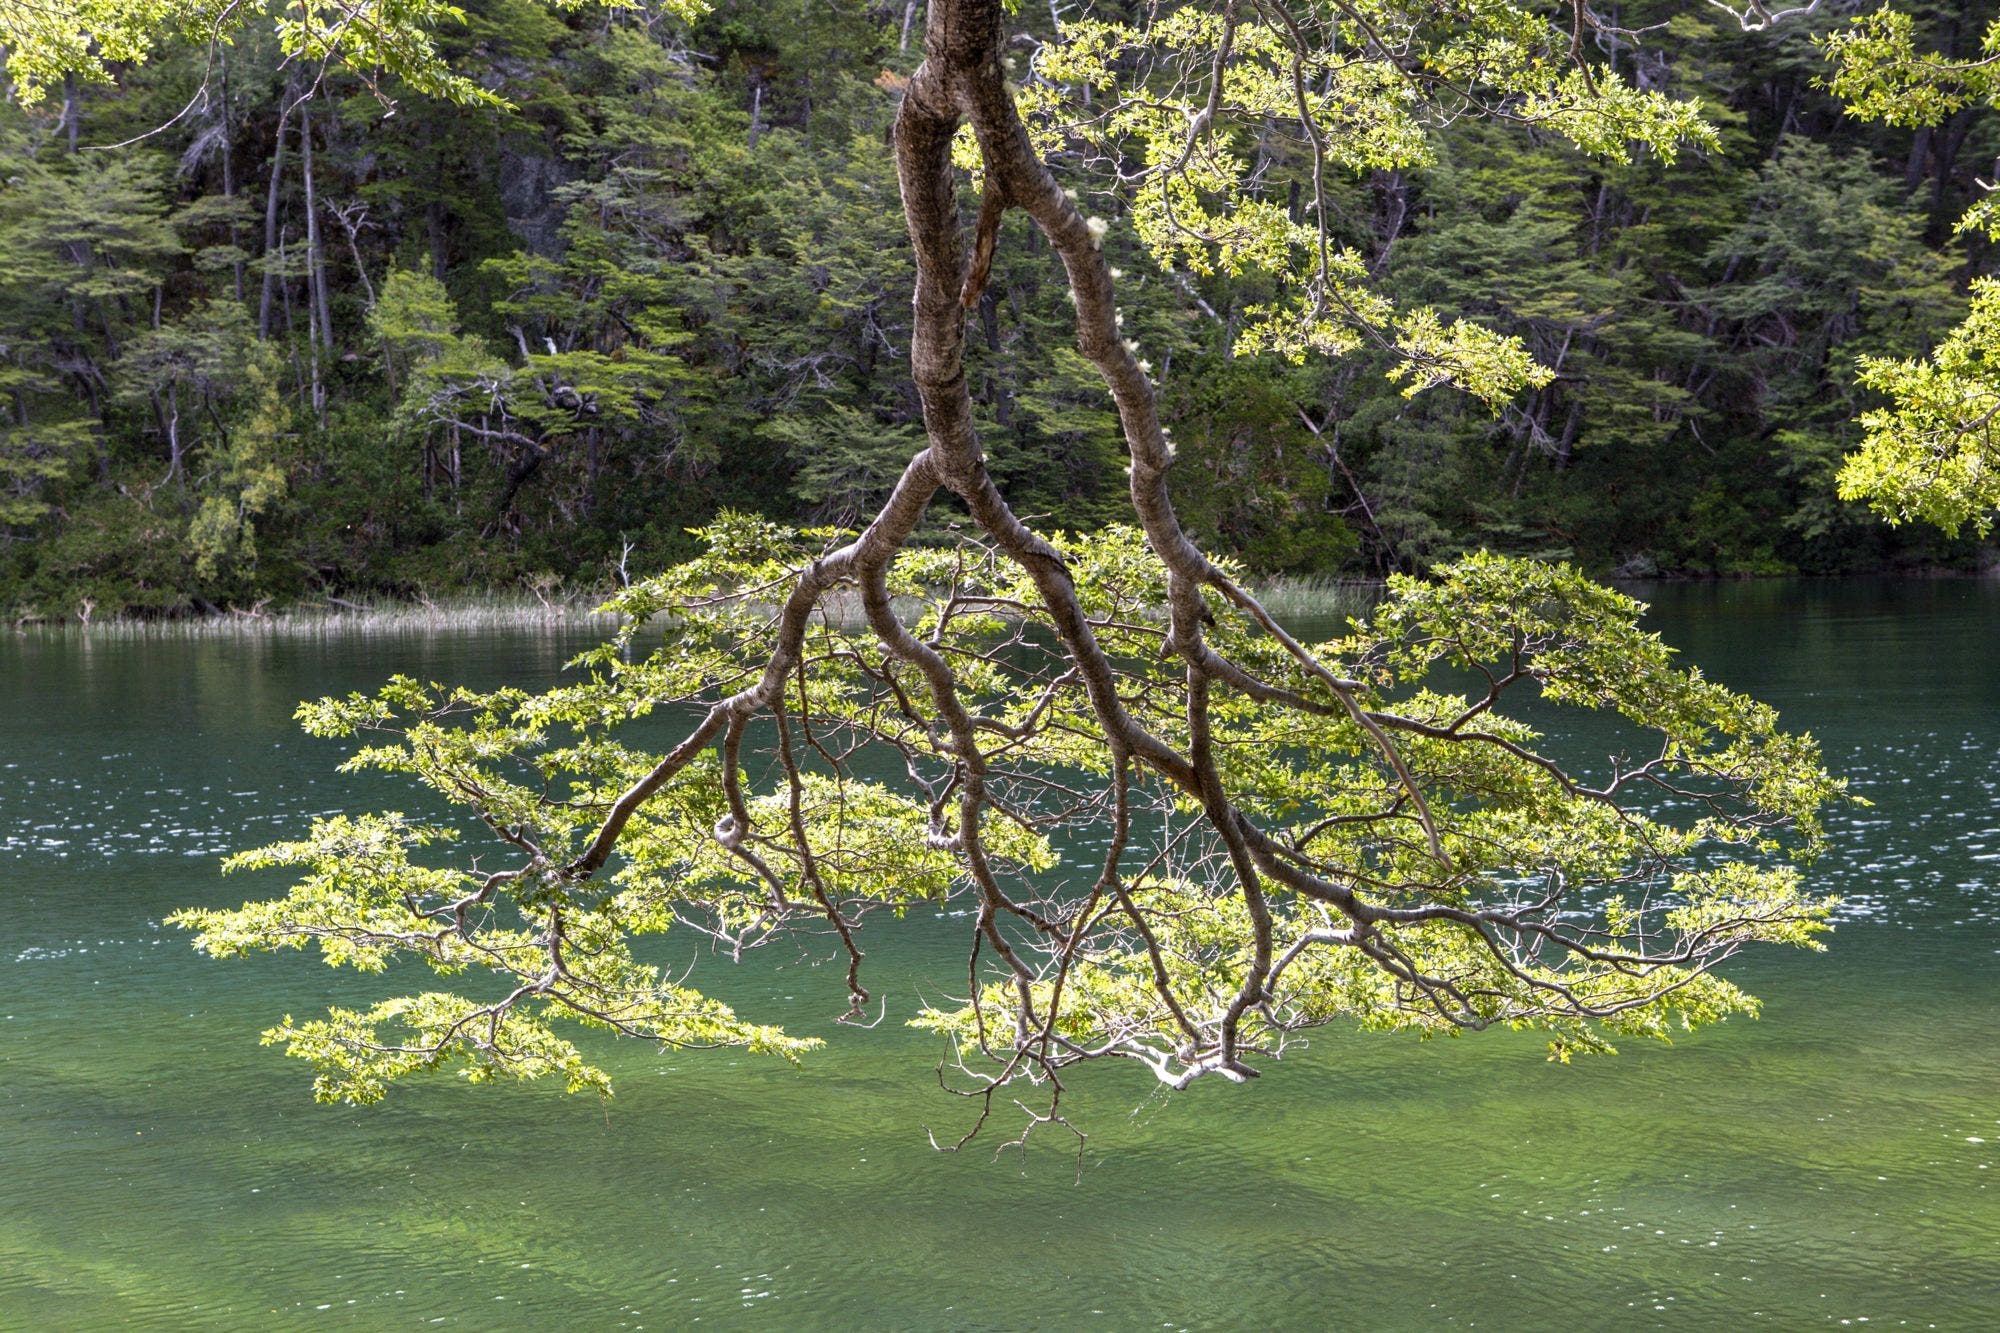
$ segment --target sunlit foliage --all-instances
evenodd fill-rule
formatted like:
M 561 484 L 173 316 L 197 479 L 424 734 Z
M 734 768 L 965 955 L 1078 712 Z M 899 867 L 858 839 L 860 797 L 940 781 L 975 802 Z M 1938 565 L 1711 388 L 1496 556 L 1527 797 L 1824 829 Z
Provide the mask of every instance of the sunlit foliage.
M 614 601 L 631 619 L 622 637 L 578 659 L 576 680 L 543 694 L 468 691 L 408 680 L 300 709 L 309 732 L 366 741 L 347 766 L 404 774 L 460 810 L 475 841 L 399 815 L 323 818 L 306 839 L 236 856 L 231 868 L 302 870 L 288 896 L 235 909 L 180 913 L 211 954 L 315 946 L 326 962 L 378 973 L 399 957 L 469 981 L 469 994 L 420 994 L 270 1033 L 318 1069 L 321 1096 L 372 1101 L 396 1075 L 454 1065 L 473 1078 L 559 1076 L 572 1088 L 606 1088 L 608 1079 L 549 1024 L 560 1019 L 680 1045 L 738 1044 L 791 1057 L 818 1044 L 745 1021 L 636 959 L 636 940 L 673 929 L 715 938 L 735 952 L 802 930 L 853 950 L 849 1017 L 871 1016 L 856 934 L 869 914 L 965 900 L 1032 971 L 1025 988 L 1006 978 L 914 1021 L 949 1034 L 967 1063 L 1130 1056 L 1179 1082 L 1205 1066 L 1250 965 L 1250 911 L 1191 798 L 1114 760 L 1080 680 L 1028 625 L 1048 612 L 1027 574 L 988 548 L 905 551 L 889 579 L 901 621 L 952 665 L 978 735 L 990 798 L 969 841 L 955 797 L 960 763 L 914 669 L 839 610 L 815 615 L 766 737 L 705 748 L 633 813 L 608 874 L 580 869 L 607 811 L 662 758 L 628 738 L 652 717 L 698 718 L 750 684 L 745 657 L 772 632 L 781 593 L 835 536 L 730 516 L 705 533 L 710 551 Z M 1820 806 L 1839 793 L 1809 739 L 1780 732 L 1773 712 L 1702 678 L 1634 624 L 1639 605 L 1561 568 L 1482 556 L 1427 582 L 1401 578 L 1377 613 L 1313 655 L 1357 683 L 1361 717 L 1232 606 L 1212 598 L 1210 641 L 1284 699 L 1219 705 L 1210 742 L 1246 825 L 1289 873 L 1263 899 L 1282 957 L 1252 1002 L 1244 1049 L 1268 1056 L 1323 1022 L 1434 1034 L 1497 1024 L 1544 1031 L 1559 1058 L 1754 1011 L 1755 1001 L 1703 969 L 1756 940 L 1812 945 L 1831 904 L 1805 891 L 1793 866 L 1818 848 Z M 1136 532 L 1121 529 L 1059 547 L 1136 719 L 1171 745 L 1187 745 L 1187 682 L 1162 649 L 1164 582 Z M 1607 768 L 1585 777 L 1550 758 L 1548 704 L 1603 711 L 1626 724 Z M 1115 859 L 1093 852 L 1103 830 L 1121 830 Z M 1376 730 L 1391 736 L 1409 781 L 1388 762 Z

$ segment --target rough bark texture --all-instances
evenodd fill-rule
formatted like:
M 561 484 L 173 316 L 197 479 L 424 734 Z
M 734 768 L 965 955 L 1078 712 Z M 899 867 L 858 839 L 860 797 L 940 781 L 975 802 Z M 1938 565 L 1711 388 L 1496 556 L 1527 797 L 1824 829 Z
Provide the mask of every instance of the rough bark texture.
M 959 497 L 988 539 L 1034 578 L 1051 626 L 1083 684 L 1124 785 L 1135 762 L 1197 799 L 1226 854 L 1256 931 L 1253 962 L 1225 1019 L 1213 1034 L 1188 1033 L 1193 1044 L 1171 1081 L 1180 1085 L 1211 1071 L 1236 1080 L 1255 1076 L 1237 1048 L 1240 1018 L 1264 998 L 1276 965 L 1263 885 L 1267 876 L 1364 924 L 1381 910 L 1284 859 L 1283 850 L 1231 803 L 1208 745 L 1210 699 L 1217 685 L 1295 706 L 1311 703 L 1264 684 L 1218 654 L 1203 640 L 1201 588 L 1215 589 L 1279 639 L 1381 745 L 1443 862 L 1420 792 L 1376 718 L 1355 705 L 1346 682 L 1325 669 L 1195 545 L 1178 522 L 1168 482 L 1172 459 L 1149 375 L 1120 336 L 1113 278 L 1091 224 L 1034 152 L 1005 81 L 999 0 L 935 0 L 928 8 L 925 60 L 909 84 L 895 127 L 896 162 L 917 274 L 911 363 L 928 438 L 877 519 L 857 540 L 814 565 L 794 587 L 782 617 L 777 645 L 758 684 L 718 704 L 652 774 L 625 793 L 571 873 L 589 876 L 604 865 L 632 814 L 704 748 L 775 705 L 797 661 L 811 613 L 825 592 L 844 579 L 859 583 L 871 624 L 889 651 L 921 672 L 961 764 L 956 846 L 980 895 L 979 934 L 1016 978 L 1023 1029 L 1041 1020 L 1029 990 L 1036 973 L 1013 949 L 999 924 L 1005 913 L 1053 929 L 1008 897 L 986 863 L 978 831 L 986 796 L 979 740 L 946 662 L 902 628 L 889 611 L 886 570 L 939 487 Z M 1139 724 L 1120 700 L 1116 673 L 1079 603 L 1062 558 L 1010 506 L 989 475 L 974 420 L 963 360 L 967 309 L 977 304 L 1005 210 L 1023 210 L 1050 241 L 1065 266 L 1077 314 L 1078 347 L 1099 371 L 1117 406 L 1129 454 L 1133 513 L 1169 572 L 1169 650 L 1185 661 L 1190 745 L 1184 754 Z M 950 147 L 961 125 L 970 125 L 981 151 L 985 193 L 970 255 L 966 252 Z M 1121 812 L 1100 888 L 1117 893 L 1117 854 L 1127 830 Z M 1308 943 L 1363 942 L 1360 933 L 1334 933 L 1294 945 L 1286 961 Z
M 1033 575 L 1115 755 L 1147 766 L 1200 800 L 1228 855 L 1258 931 L 1256 957 L 1210 1057 L 1190 1063 L 1185 1078 L 1213 1070 L 1237 1078 L 1254 1075 L 1237 1051 L 1237 1019 L 1262 996 L 1271 968 L 1271 942 L 1261 883 L 1267 874 L 1360 920 L 1368 913 L 1351 892 L 1281 862 L 1278 848 L 1229 802 L 1206 742 L 1208 698 L 1215 683 L 1256 692 L 1259 684 L 1213 652 L 1203 640 L 1201 587 L 1213 588 L 1250 614 L 1327 684 L 1355 718 L 1378 739 L 1429 830 L 1421 793 L 1375 722 L 1354 705 L 1348 683 L 1334 678 L 1205 556 L 1179 524 L 1168 482 L 1172 459 L 1149 376 L 1120 335 L 1113 277 L 1088 220 L 1034 152 L 1007 85 L 1001 47 L 1002 5 L 995 0 L 938 0 L 930 6 L 925 62 L 911 83 L 896 126 L 899 174 L 918 273 L 912 362 L 932 454 L 942 483 L 959 495 L 989 537 Z M 1099 370 L 1117 407 L 1129 453 L 1133 513 L 1169 572 L 1170 649 L 1186 662 L 1191 752 L 1182 755 L 1133 721 L 1117 697 L 1114 673 L 1076 601 L 1060 559 L 1011 510 L 985 471 L 963 368 L 964 312 L 985 276 L 1001 210 L 1023 209 L 1054 247 L 1064 264 L 1076 310 L 1079 351 Z M 962 122 L 970 125 L 980 147 L 985 190 L 970 273 L 960 253 L 957 196 L 950 163 L 950 142 Z

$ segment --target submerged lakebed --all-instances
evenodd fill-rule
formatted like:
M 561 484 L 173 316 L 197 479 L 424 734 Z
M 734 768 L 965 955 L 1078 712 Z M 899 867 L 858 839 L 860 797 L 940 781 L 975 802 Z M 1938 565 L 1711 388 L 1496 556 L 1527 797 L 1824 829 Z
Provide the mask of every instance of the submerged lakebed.
M 0 1325 L 591 1327 L 1260 1327 L 1843 1326 L 1973 1328 L 2000 1322 L 2000 583 L 1860 580 L 1656 586 L 1648 624 L 1719 681 L 1774 703 L 1874 805 L 1836 812 L 1817 885 L 1848 900 L 1827 954 L 1757 950 L 1724 970 L 1766 1001 L 1765 1017 L 1563 1068 L 1512 1033 L 1430 1043 L 1330 1030 L 1250 1086 L 1204 1085 L 1170 1098 L 1132 1069 L 1081 1072 L 1069 1108 L 1091 1135 L 1079 1184 L 1073 1152 L 1051 1135 L 1022 1157 L 934 1153 L 924 1131 L 956 1136 L 971 1110 L 937 1090 L 938 1039 L 899 1025 L 920 1003 L 962 989 L 964 923 L 925 914 L 870 923 L 872 986 L 889 994 L 889 1019 L 870 1032 L 837 1028 L 839 968 L 780 944 L 735 965 L 702 953 L 693 981 L 755 1017 L 834 1039 L 799 1070 L 744 1055 L 609 1048 L 619 1094 L 608 1104 L 540 1087 L 411 1084 L 370 1110 L 313 1105 L 306 1068 L 256 1045 L 262 1027 L 364 993 L 304 955 L 211 963 L 159 922 L 175 906 L 238 901 L 283 881 L 220 878 L 222 853 L 302 832 L 312 814 L 390 804 L 425 812 L 424 797 L 335 774 L 341 747 L 304 738 L 290 719 L 298 699 L 371 686 L 393 671 L 476 684 L 549 682 L 590 631 L 188 637 L 36 632 L 0 638 Z M 698 952 L 692 933 L 668 939 L 683 962 Z

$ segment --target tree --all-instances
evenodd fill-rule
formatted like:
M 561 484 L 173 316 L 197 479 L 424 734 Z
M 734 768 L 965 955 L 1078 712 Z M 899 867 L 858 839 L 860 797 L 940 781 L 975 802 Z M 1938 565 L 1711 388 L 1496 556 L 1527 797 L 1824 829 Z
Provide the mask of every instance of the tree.
M 1841 504 L 1835 475 L 1853 443 L 1861 406 L 1854 366 L 1880 359 L 1879 349 L 1924 346 L 1949 324 L 1957 299 L 1951 279 L 1952 256 L 1924 247 L 1914 220 L 1895 211 L 1896 187 L 1857 155 L 1838 160 L 1822 144 L 1803 140 L 1786 146 L 1763 168 L 1746 219 L 1722 238 L 1713 251 L 1738 280 L 1690 294 L 1697 306 L 1737 331 L 1730 372 L 1772 427 L 1780 468 L 1808 480 L 1800 505 L 1784 522 L 1810 540 L 1857 539 L 1862 509 Z
M 913 1021 L 947 1035 L 977 1133 L 998 1094 L 1026 1083 L 1046 1092 L 1027 1127 L 1060 1121 L 1064 1071 L 1091 1060 L 1133 1059 L 1170 1085 L 1254 1076 L 1303 1032 L 1334 1020 L 1431 1033 L 1504 1026 L 1545 1031 L 1557 1059 L 1755 1008 L 1710 969 L 1753 941 L 1812 944 L 1833 906 L 1802 886 L 1823 803 L 1839 794 L 1809 738 L 1783 734 L 1772 711 L 1676 666 L 1629 600 L 1558 565 L 1472 555 L 1427 580 L 1398 578 L 1378 613 L 1332 642 L 1303 644 L 1182 527 L 1149 350 L 1125 326 L 1106 236 L 1130 227 L 1158 280 L 1256 272 L 1265 296 L 1242 310 L 1234 351 L 1296 360 L 1375 348 L 1407 396 L 1449 384 L 1496 405 L 1553 377 L 1520 341 L 1469 319 L 1391 300 L 1338 233 L 1329 180 L 1338 172 L 1412 168 L 1428 159 L 1434 123 L 1472 114 L 1532 125 L 1615 161 L 1713 141 L 1695 106 L 1631 83 L 1587 54 L 1617 31 L 1579 5 L 1570 30 L 1507 2 L 1190 5 L 1071 24 L 1017 61 L 1000 0 L 930 0 L 922 62 L 901 87 L 894 151 L 916 282 L 908 357 L 925 436 L 860 531 L 800 530 L 733 515 L 705 528 L 706 554 L 625 592 L 626 635 L 587 659 L 585 677 L 539 697 L 410 682 L 301 710 L 310 731 L 368 740 L 351 763 L 406 774 L 463 808 L 483 835 L 477 856 L 449 853 L 458 829 L 390 814 L 318 820 L 308 836 L 234 859 L 304 872 L 285 898 L 175 917 L 214 955 L 316 944 L 328 961 L 377 972 L 399 957 L 499 978 L 490 994 L 431 991 L 274 1028 L 266 1037 L 316 1065 L 322 1098 L 373 1101 L 397 1076 L 454 1065 L 471 1078 L 557 1076 L 574 1089 L 609 1086 L 556 1020 L 682 1045 L 729 1044 L 795 1057 L 816 1043 L 737 1016 L 639 959 L 631 939 L 678 925 L 742 947 L 818 925 L 846 952 L 849 1019 L 870 1015 L 859 928 L 869 912 L 962 895 L 973 903 L 966 995 Z M 1109 392 L 1128 464 L 1130 525 L 1082 538 L 1036 529 L 989 472 L 967 374 L 966 334 L 1014 212 L 1025 216 L 1064 272 L 1078 352 Z M 311 8 L 281 29 L 292 49 L 397 71 L 415 88 L 473 101 L 493 96 L 437 60 L 418 22 L 316 29 Z M 1624 731 L 1619 755 L 1596 777 L 1571 770 L 1515 705 L 1520 692 L 1608 713 Z M 683 729 L 664 755 L 632 748 L 620 728 L 665 710 Z M 916 540 L 931 509 L 960 515 L 955 541 Z M 18 77 L 47 80 L 55 54 L 13 51 Z M 663 630 L 663 649 L 628 661 L 640 624 Z M 977 186 L 976 222 L 962 227 L 963 170 Z
M 2000 501 L 2000 439 L 1993 428 L 2000 405 L 2000 288 L 1990 276 L 1974 280 L 1967 318 L 1941 340 L 1927 359 L 1873 355 L 1860 357 L 1858 383 L 1888 400 L 1862 416 L 1863 444 L 1843 465 L 1838 482 L 1843 499 L 1864 499 L 1892 521 L 1925 520 L 1954 533 L 1969 522 L 1982 537 L 1990 532 Z M 1987 26 L 1976 58 L 1922 49 L 1914 15 L 1885 8 L 1833 37 L 1828 48 L 1836 69 L 1829 85 L 1856 117 L 1927 131 L 1963 117 L 1980 104 L 2000 102 L 2000 72 L 1993 53 L 2000 48 L 2000 19 Z M 2000 193 L 1981 181 L 1982 194 L 1958 221 L 1956 232 L 2000 240 Z

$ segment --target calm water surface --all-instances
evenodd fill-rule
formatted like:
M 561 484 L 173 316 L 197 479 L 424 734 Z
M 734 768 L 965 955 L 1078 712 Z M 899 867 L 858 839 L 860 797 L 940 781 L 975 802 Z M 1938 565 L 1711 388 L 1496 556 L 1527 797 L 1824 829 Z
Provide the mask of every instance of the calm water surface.
M 1875 804 L 1836 819 L 1837 849 L 1818 872 L 1850 905 L 1826 956 L 1759 953 L 1730 972 L 1767 1000 L 1765 1018 L 1567 1068 L 1547 1065 L 1537 1042 L 1504 1034 L 1433 1043 L 1331 1032 L 1254 1086 L 1203 1086 L 1168 1101 L 1130 1070 L 1081 1077 L 1072 1110 L 1092 1133 L 1083 1180 L 1054 1138 L 1023 1159 L 932 1152 L 924 1128 L 960 1129 L 967 1111 L 935 1090 L 936 1042 L 888 1022 L 872 1033 L 833 1028 L 840 978 L 819 959 L 770 953 L 738 969 L 704 957 L 696 981 L 753 1013 L 836 1038 L 801 1071 L 736 1056 L 612 1048 L 620 1093 L 609 1106 L 540 1088 L 416 1085 L 365 1112 L 312 1104 L 304 1068 L 255 1045 L 262 1026 L 358 993 L 307 956 L 205 963 L 159 921 L 176 905 L 233 902 L 280 884 L 218 878 L 221 853 L 302 830 L 308 816 L 384 799 L 330 772 L 339 748 L 300 737 L 289 718 L 298 698 L 371 685 L 393 670 L 482 683 L 549 681 L 576 642 L 520 636 L 209 642 L 0 637 L 0 1327 L 710 1327 L 1809 1327 L 2000 1327 L 2000 587 L 1990 581 L 1658 587 L 1652 624 L 1712 675 L 1776 703 Z M 964 922 L 918 919 L 877 935 L 873 962 L 905 1012 L 954 985 Z

